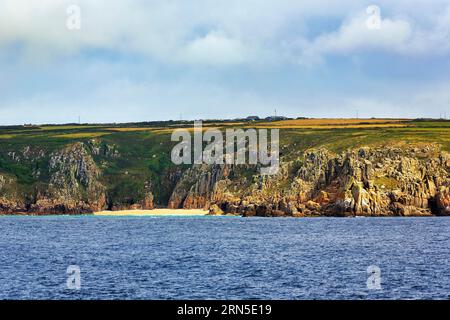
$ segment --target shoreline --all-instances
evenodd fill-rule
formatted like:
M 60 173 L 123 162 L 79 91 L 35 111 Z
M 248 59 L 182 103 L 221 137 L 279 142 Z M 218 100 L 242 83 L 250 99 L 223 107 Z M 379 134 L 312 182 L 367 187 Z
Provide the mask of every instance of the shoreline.
M 297 219 L 306 218 L 410 218 L 449 217 L 449 215 L 420 214 L 402 215 L 343 215 L 339 214 L 333 215 L 324 215 L 318 214 L 302 215 L 298 214 L 278 216 L 260 216 L 256 215 L 252 216 L 242 216 L 244 215 L 226 213 L 220 214 L 211 214 L 209 210 L 201 209 L 179 209 L 157 208 L 155 209 L 127 209 L 114 211 L 108 210 L 86 213 L 35 213 L 23 212 L 5 213 L 0 211 L 0 217 L 13 216 L 65 216 L 82 216 L 115 217 L 113 216 L 122 217 L 132 216 L 139 217 L 151 216 L 158 217 L 179 217 L 212 216 L 235 216 L 251 218 L 251 217 L 272 218 L 293 218 Z
M 208 214 L 208 210 L 198 209 L 172 209 L 158 208 L 160 209 L 144 210 L 129 210 L 109 211 L 105 211 L 95 212 L 91 215 L 98 216 L 205 216 Z

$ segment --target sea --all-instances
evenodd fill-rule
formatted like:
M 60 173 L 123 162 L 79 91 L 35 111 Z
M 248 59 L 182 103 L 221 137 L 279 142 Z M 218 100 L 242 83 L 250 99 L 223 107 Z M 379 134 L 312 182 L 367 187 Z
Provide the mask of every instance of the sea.
M 450 218 L 438 217 L 414 218 L 255 218 L 229 217 L 169 217 L 29 216 L 0 216 L 0 299 L 194 299 L 280 299 L 284 300 L 337 299 L 450 299 Z

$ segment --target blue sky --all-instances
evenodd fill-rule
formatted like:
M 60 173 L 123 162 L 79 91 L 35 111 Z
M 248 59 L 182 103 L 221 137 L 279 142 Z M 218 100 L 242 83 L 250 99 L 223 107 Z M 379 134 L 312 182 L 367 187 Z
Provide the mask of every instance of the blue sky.
M 360 117 L 438 117 L 446 111 L 450 118 L 450 5 L 447 1 L 396 0 L 384 1 L 344 0 L 336 1 L 264 0 L 213 0 L 108 0 L 0 0 L 0 124 L 76 122 L 81 115 L 82 122 L 120 122 L 176 119 L 231 118 L 252 115 L 266 116 L 275 113 L 296 117 L 354 117 L 357 111 Z M 65 11 L 73 3 L 80 8 L 80 29 L 68 30 L 66 21 L 74 17 Z M 372 4 L 380 8 L 380 28 L 369 28 L 367 22 L 371 17 L 366 10 Z

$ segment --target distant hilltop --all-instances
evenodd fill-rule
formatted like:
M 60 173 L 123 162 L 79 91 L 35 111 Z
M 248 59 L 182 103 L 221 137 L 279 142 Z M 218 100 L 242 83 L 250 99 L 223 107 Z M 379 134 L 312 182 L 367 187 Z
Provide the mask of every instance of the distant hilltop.
M 283 116 L 269 116 L 265 118 L 262 119 L 257 116 L 250 116 L 243 119 L 237 119 L 235 120 L 250 121 L 260 121 L 258 120 L 273 121 L 290 120 L 294 120 L 294 118 L 291 118 Z M 296 118 L 299 119 L 307 119 L 305 118 Z
M 262 117 L 254 115 L 240 118 L 219 119 L 221 118 L 213 119 L 202 118 L 186 120 L 162 120 L 131 122 L 115 122 L 111 123 L 103 122 L 86 122 L 82 123 L 78 122 L 62 123 L 49 123 L 35 124 L 29 123 L 14 125 L 0 125 L 1 129 L 14 129 L 25 128 L 30 130 L 42 127 L 55 126 L 59 127 L 66 126 L 108 126 L 113 127 L 120 126 L 133 127 L 138 126 L 159 127 L 180 125 L 181 127 L 191 125 L 193 121 L 201 121 L 206 124 L 249 123 L 258 123 L 258 125 L 268 122 L 278 122 L 282 121 L 287 123 L 286 121 L 293 122 L 289 124 L 326 124 L 328 125 L 332 123 L 348 124 L 353 123 L 368 124 L 376 122 L 413 122 L 450 122 L 450 120 L 443 118 L 418 118 L 414 119 L 410 118 L 374 118 L 318 118 L 299 116 L 301 117 L 290 117 L 278 115 Z

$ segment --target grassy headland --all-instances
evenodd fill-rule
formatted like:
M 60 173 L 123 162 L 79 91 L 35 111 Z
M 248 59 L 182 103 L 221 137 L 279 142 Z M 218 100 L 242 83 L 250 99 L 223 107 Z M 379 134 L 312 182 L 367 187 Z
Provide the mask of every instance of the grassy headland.
M 168 121 L 120 124 L 80 124 L 0 127 L 0 176 L 13 178 L 14 182 L 1 189 L 2 196 L 14 193 L 29 197 L 40 192 L 44 185 L 49 184 L 49 156 L 55 151 L 77 142 L 83 142 L 90 148 L 94 162 L 102 171 L 100 182 L 107 187 L 106 194 L 118 204 L 123 203 L 133 204 L 143 199 L 145 192 L 144 181 L 151 181 L 155 204 L 161 206 L 166 206 L 174 186 L 170 179 L 161 179 L 177 172 L 170 159 L 170 151 L 177 142 L 171 142 L 170 136 L 174 128 L 192 128 L 194 123 L 185 121 Z M 285 161 L 293 160 L 308 149 L 322 147 L 336 153 L 349 149 L 365 146 L 424 144 L 439 144 L 444 151 L 450 152 L 450 121 L 437 120 L 379 119 L 300 119 L 276 121 L 204 121 L 203 128 L 280 128 L 280 152 Z M 184 165 L 183 170 L 189 167 Z

